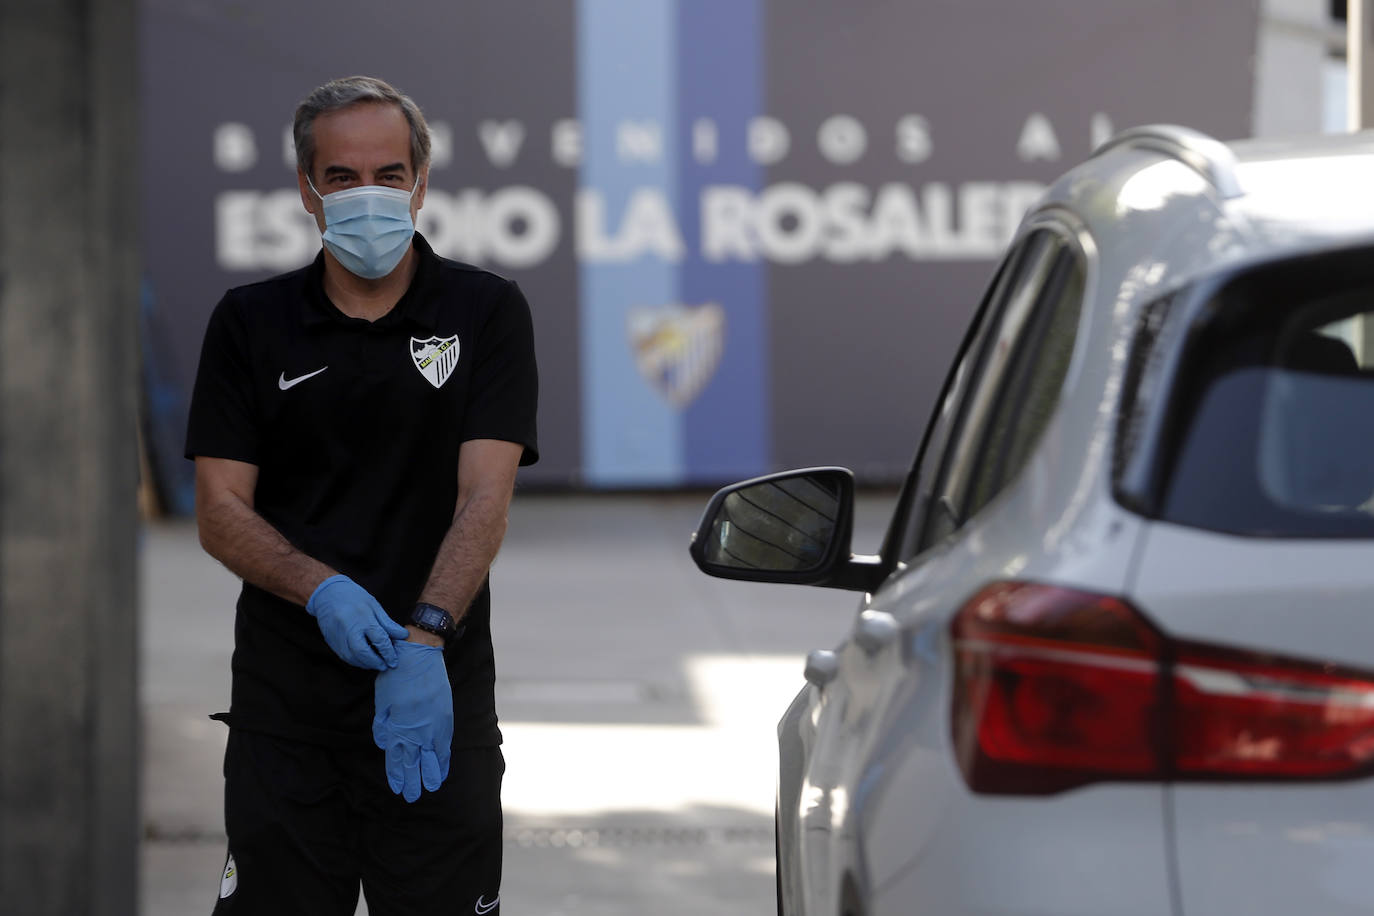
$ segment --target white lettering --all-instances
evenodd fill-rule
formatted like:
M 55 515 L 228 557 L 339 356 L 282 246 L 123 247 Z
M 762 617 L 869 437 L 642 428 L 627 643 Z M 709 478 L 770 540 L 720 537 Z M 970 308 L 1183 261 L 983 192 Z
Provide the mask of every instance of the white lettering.
M 438 254 L 477 264 L 492 261 L 505 267 L 523 268 L 543 263 L 557 248 L 561 232 L 561 221 L 554 203 L 542 192 L 526 186 L 510 186 L 487 194 L 475 189 L 465 189 L 454 195 L 430 190 L 417 221 L 419 228 Z
M 787 156 L 790 145 L 790 136 L 786 127 L 777 119 L 766 116 L 758 116 L 750 120 L 747 130 L 747 146 L 750 157 L 758 165 L 774 165 Z
M 1090 145 L 1094 150 L 1110 139 L 1115 133 L 1112 121 L 1109 116 L 1099 111 L 1092 116 L 1090 124 Z
M 812 258 L 821 236 L 822 222 L 816 192 L 806 186 L 795 183 L 782 183 L 768 187 L 760 196 L 755 221 L 755 229 L 763 252 L 769 259 L 783 263 L 798 263 Z
M 591 262 L 620 263 L 632 261 L 648 253 L 668 262 L 679 262 L 685 255 L 685 246 L 671 210 L 662 191 L 655 188 L 640 188 L 631 193 L 617 232 L 607 235 L 605 202 L 600 192 L 589 189 L 580 190 L 575 200 L 578 252 L 581 259 Z
M 452 163 L 454 149 L 452 128 L 447 122 L 438 121 L 429 123 L 431 138 L 430 163 L 431 167 L 442 169 L 447 167 Z
M 1034 113 L 1029 116 L 1022 129 L 1017 145 L 1017 154 L 1023 162 L 1038 160 L 1057 161 L 1061 154 L 1060 146 L 1051 122 L 1044 114 Z
M 981 252 L 1000 248 L 1007 233 L 1005 226 L 1005 214 L 1001 206 L 1001 188 L 996 184 L 989 182 L 970 182 L 961 186 L 958 198 L 959 228 L 959 248 L 971 252 Z
M 829 261 L 844 263 L 859 261 L 868 255 L 870 248 L 866 236 L 865 215 L 870 196 L 867 188 L 857 183 L 839 183 L 827 189 L 823 194 L 822 201 L 825 219 L 823 251 Z
M 925 213 L 923 244 L 920 251 L 933 253 L 937 257 L 955 257 L 958 246 L 953 225 L 953 197 L 947 184 L 932 182 L 923 187 L 921 195 Z
M 942 183 L 928 183 L 919 192 L 903 182 L 883 184 L 874 196 L 861 184 L 844 182 L 819 191 L 794 183 L 777 184 L 757 192 L 738 186 L 714 186 L 703 189 L 701 201 L 701 255 L 709 262 L 769 260 L 790 265 L 820 258 L 837 263 L 884 260 L 898 254 L 916 260 L 993 259 L 1003 252 L 1027 206 L 1043 192 L 1043 186 L 1029 182 L 1002 183 L 970 182 L 954 188 Z
M 618 158 L 623 162 L 634 162 L 655 163 L 661 160 L 663 149 L 661 126 L 654 122 L 644 122 L 624 121 L 617 126 L 616 147 Z
M 310 260 L 319 247 L 319 233 L 313 219 L 304 209 L 297 189 L 266 191 L 224 191 L 215 197 L 215 248 L 217 264 L 226 271 L 283 270 L 298 267 Z
M 702 258 L 710 262 L 720 262 L 730 260 L 749 262 L 757 259 L 752 232 L 752 217 L 753 205 L 752 192 L 746 187 L 721 185 L 703 188 L 701 199 Z
M 833 164 L 852 164 L 863 156 L 867 147 L 867 136 L 865 128 L 857 119 L 847 115 L 835 115 L 823 122 L 818 132 L 818 146 L 823 156 Z
M 914 191 L 907 185 L 896 183 L 882 185 L 877 195 L 868 229 L 868 256 L 874 260 L 879 260 L 895 252 L 901 252 L 912 258 L 920 258 L 931 246 L 928 234 L 924 231 Z
M 578 167 L 582 159 L 582 131 L 580 122 L 575 119 L 562 119 L 554 123 L 551 132 L 552 157 L 557 164 L 567 167 Z
M 622 236 L 631 242 L 630 250 L 636 255 L 645 251 L 652 253 L 665 260 L 674 262 L 682 260 L 685 255 L 685 246 L 679 231 L 671 208 L 664 194 L 659 189 L 639 189 L 631 197 L 622 226 Z
M 249 170 L 257 163 L 258 155 L 254 134 L 247 125 L 236 122 L 227 122 L 217 126 L 213 135 L 213 157 L 216 166 L 226 172 L 237 173 Z
M 907 115 L 898 120 L 896 126 L 896 155 L 900 161 L 912 164 L 923 163 L 931 157 L 933 149 L 930 126 L 926 118 L 919 115 Z
M 679 132 L 655 119 L 624 120 L 615 125 L 613 139 L 616 158 L 625 163 L 659 163 L 668 155 L 668 143 L 677 141 Z M 867 157 L 871 141 L 869 126 L 853 115 L 837 114 L 826 118 L 817 129 L 816 142 L 821 158 L 835 165 L 850 165 Z M 751 162 L 769 167 L 783 161 L 791 152 L 792 138 L 788 126 L 773 116 L 757 116 L 744 123 L 744 150 Z M 489 119 L 474 126 L 487 159 L 498 168 L 509 168 L 519 161 L 528 132 L 522 121 Z M 927 117 L 915 113 L 900 116 L 893 123 L 893 151 L 896 161 L 908 164 L 924 163 L 933 157 L 933 129 Z M 1053 123 L 1043 112 L 1028 114 L 1018 133 L 1016 152 L 1021 161 L 1058 161 L 1064 154 Z M 216 166 L 226 171 L 247 171 L 256 161 L 255 139 L 246 124 L 226 123 L 217 128 L 214 146 Z M 685 154 L 698 164 L 706 165 L 718 162 L 722 153 L 722 128 L 716 118 L 698 117 L 680 132 Z M 577 118 L 554 119 L 549 127 L 551 160 L 562 167 L 577 168 L 584 159 L 585 128 Z M 445 122 L 431 122 L 431 164 L 438 169 L 449 166 L 457 154 L 452 126 Z M 1107 113 L 1095 112 L 1090 118 L 1089 133 L 1093 148 L 1109 139 L 1116 129 Z M 289 124 L 282 132 L 283 163 L 294 168 L 294 148 Z
M 1045 186 L 1038 182 L 1009 182 L 1002 185 L 1004 221 L 1003 228 L 1003 244 L 1009 243 L 1021 221 L 1032 206 L 1036 204 L 1045 192 Z
M 718 153 L 718 134 L 715 122 L 709 119 L 702 118 L 694 121 L 692 134 L 694 158 L 700 164 L 710 164 L 716 160 Z
M 499 168 L 506 168 L 514 163 L 522 146 L 525 135 L 524 125 L 514 120 L 501 122 L 484 121 L 479 124 L 478 135 L 490 162 Z
M 255 217 L 258 192 L 248 191 L 228 191 L 217 195 L 215 203 L 216 249 L 216 260 L 221 269 L 230 271 L 255 269 L 257 265 L 255 246 Z
M 425 203 L 417 215 L 417 227 L 436 252 L 442 256 L 477 264 L 484 260 L 483 229 L 483 194 L 479 191 L 469 190 L 453 194 L 429 187 L 426 191 Z
M 701 257 L 711 263 L 769 261 L 790 265 L 818 259 L 840 264 L 883 260 L 899 255 L 915 260 L 991 259 L 1002 252 L 1028 208 L 1043 194 L 1043 186 L 1034 182 L 966 182 L 955 187 L 934 181 L 916 189 L 900 181 L 881 185 L 874 193 L 859 183 L 841 182 L 819 191 L 797 183 L 781 183 L 756 192 L 740 185 L 705 186 L 700 197 Z M 474 263 L 492 262 L 521 269 L 543 263 L 557 248 L 561 231 L 559 213 L 549 197 L 536 189 L 515 185 L 487 194 L 470 188 L 453 195 L 431 189 L 419 217 L 419 227 L 439 253 Z M 216 200 L 217 260 L 225 270 L 287 269 L 313 256 L 318 235 L 294 191 L 224 193 Z M 625 264 L 646 256 L 677 264 L 686 256 L 685 246 L 665 193 L 655 188 L 639 188 L 629 196 L 618 222 L 609 217 L 602 193 L 582 188 L 575 197 L 577 256 L 586 263 Z
M 925 186 L 923 197 L 931 245 L 928 257 L 947 259 L 978 259 L 996 257 L 1009 242 L 1024 211 L 1014 211 L 1011 206 L 1019 206 L 1025 201 L 1030 183 L 1010 185 L 985 182 L 969 182 L 959 185 L 954 193 L 947 185 L 935 183 Z M 953 220 L 957 208 L 958 224 Z
M 484 225 L 487 242 L 494 260 L 505 266 L 518 268 L 532 266 L 545 260 L 556 248 L 560 233 L 560 222 L 557 209 L 549 198 L 535 188 L 515 186 L 498 190 L 489 197 Z
M 614 240 L 607 236 L 604 229 L 606 223 L 604 198 L 598 190 L 581 189 L 575 195 L 575 228 L 577 252 L 579 261 L 598 262 L 618 260 L 618 251 Z

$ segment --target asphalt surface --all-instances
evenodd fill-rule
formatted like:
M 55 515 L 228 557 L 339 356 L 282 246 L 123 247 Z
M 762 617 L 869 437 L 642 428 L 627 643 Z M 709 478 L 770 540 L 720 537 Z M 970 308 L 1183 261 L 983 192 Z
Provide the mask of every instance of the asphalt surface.
M 706 496 L 519 496 L 514 503 L 507 540 L 493 569 L 493 629 L 498 671 L 497 703 L 506 743 L 503 912 L 525 916 L 760 915 L 774 909 L 772 821 L 776 721 L 801 684 L 802 657 L 812 648 L 834 646 L 847 630 L 859 596 L 834 590 L 727 582 L 697 572 L 685 550 Z M 224 855 L 221 766 L 226 730 L 207 714 L 227 708 L 235 578 L 200 551 L 191 523 L 151 523 L 142 531 L 141 582 L 144 833 L 140 913 L 151 916 L 209 913 L 217 896 Z M 894 497 L 877 493 L 861 499 L 855 551 L 876 552 Z

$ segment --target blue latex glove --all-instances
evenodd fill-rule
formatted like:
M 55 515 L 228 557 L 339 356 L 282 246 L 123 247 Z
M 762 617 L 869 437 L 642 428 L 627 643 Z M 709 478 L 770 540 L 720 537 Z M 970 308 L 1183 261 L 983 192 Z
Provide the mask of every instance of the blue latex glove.
M 371 594 L 344 575 L 334 575 L 324 580 L 314 591 L 307 602 L 306 609 L 315 618 L 328 645 L 344 661 L 355 666 L 379 671 L 397 666 L 397 654 L 392 640 L 404 640 L 408 634 L 405 627 L 393 621 Z
M 398 654 L 398 666 L 381 672 L 376 678 L 373 729 L 374 743 L 385 752 L 385 769 L 390 788 L 411 803 L 418 799 L 422 788 L 432 792 L 438 789 L 449 772 L 453 724 L 452 695 L 441 648 L 403 640 L 394 644 Z

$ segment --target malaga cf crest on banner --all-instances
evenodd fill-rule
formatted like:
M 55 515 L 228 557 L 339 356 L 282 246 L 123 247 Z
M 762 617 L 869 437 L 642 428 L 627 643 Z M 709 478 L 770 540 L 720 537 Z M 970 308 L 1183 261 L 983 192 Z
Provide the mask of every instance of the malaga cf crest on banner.
M 719 304 L 709 303 L 694 307 L 678 305 L 631 308 L 628 315 L 628 330 L 640 374 L 674 407 L 685 407 L 700 393 L 719 365 L 723 349 L 725 318 L 724 310 Z
M 431 337 L 423 340 L 411 337 L 411 356 L 418 371 L 436 388 L 441 387 L 451 374 L 458 361 L 460 349 L 457 335 L 446 338 Z

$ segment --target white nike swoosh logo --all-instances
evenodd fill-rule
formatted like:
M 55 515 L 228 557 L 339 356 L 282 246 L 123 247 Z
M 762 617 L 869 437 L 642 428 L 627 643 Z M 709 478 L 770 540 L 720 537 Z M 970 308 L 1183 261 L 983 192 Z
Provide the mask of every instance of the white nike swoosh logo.
M 280 390 L 285 391 L 296 385 L 317 375 L 325 371 L 328 367 L 327 366 L 318 370 L 289 380 L 285 376 L 283 371 L 279 379 L 279 386 Z
M 480 896 L 475 907 L 475 912 L 481 916 L 494 910 L 499 903 L 500 899 L 499 895 L 489 903 L 484 902 L 484 896 Z

